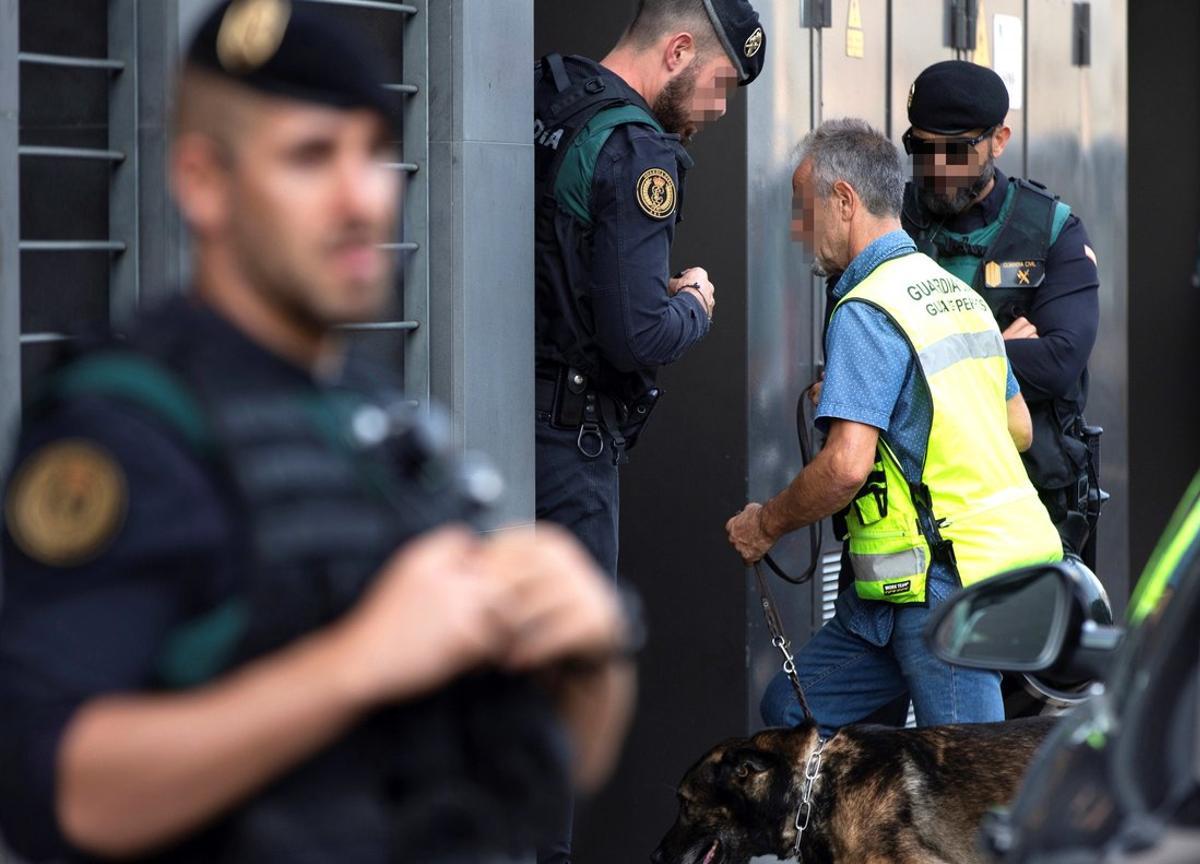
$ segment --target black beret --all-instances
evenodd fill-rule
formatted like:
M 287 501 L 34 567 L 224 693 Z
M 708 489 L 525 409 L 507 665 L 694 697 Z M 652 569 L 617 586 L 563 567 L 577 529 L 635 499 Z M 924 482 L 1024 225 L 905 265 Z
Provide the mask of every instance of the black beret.
M 319 4 L 286 0 L 221 0 L 199 28 L 186 55 L 186 64 L 214 73 L 245 86 L 267 94 L 344 109 L 363 108 L 376 110 L 391 122 L 397 122 L 388 92 L 383 86 L 385 79 L 384 63 L 372 46 L 348 30 L 337 14 Z
M 911 126 L 937 134 L 956 134 L 975 129 L 988 129 L 1003 123 L 1009 108 L 1009 98 L 1007 88 L 1002 79 L 992 69 L 966 61 L 948 60 L 931 65 L 919 74 L 910 91 L 908 102 L 908 116 Z
M 766 50 L 766 36 L 758 15 L 748 0 L 704 0 L 705 6 L 719 38 L 731 60 L 738 69 L 739 85 L 745 86 L 755 79 L 761 71 L 764 63 Z

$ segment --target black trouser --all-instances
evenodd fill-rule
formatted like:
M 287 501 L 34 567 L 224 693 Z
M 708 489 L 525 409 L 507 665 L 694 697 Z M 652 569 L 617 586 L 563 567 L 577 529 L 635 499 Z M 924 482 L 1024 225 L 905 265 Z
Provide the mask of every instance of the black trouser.
M 598 455 L 588 457 L 579 447 L 579 431 L 552 428 L 548 412 L 539 412 L 535 422 L 536 438 L 536 514 L 538 519 L 562 525 L 576 536 L 606 573 L 615 579 L 618 556 L 619 486 L 617 451 L 610 436 L 602 432 L 604 447 Z M 563 827 L 555 841 L 538 851 L 538 864 L 570 864 L 574 801 L 565 801 L 563 808 Z M 586 442 L 585 448 L 594 453 L 592 442 Z
M 552 428 L 548 415 L 540 411 L 536 421 L 536 514 L 538 519 L 559 524 L 571 531 L 589 551 L 603 570 L 615 579 L 617 567 L 618 547 L 619 485 L 616 449 L 610 435 L 603 434 L 604 447 L 598 455 L 588 457 L 579 449 L 579 431 Z

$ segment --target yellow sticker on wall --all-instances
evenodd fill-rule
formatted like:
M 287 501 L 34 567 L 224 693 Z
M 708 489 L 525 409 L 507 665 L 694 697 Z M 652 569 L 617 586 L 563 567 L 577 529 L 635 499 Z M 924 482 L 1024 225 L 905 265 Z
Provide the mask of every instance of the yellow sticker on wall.
M 861 0 L 850 0 L 846 37 L 846 53 L 848 57 L 860 59 L 865 58 L 865 37 L 863 29 L 863 22 L 861 8 Z
M 989 40 L 989 29 L 987 25 L 987 16 L 983 0 L 979 0 L 976 21 L 976 31 L 975 46 L 972 60 L 976 64 L 990 68 L 992 64 Z

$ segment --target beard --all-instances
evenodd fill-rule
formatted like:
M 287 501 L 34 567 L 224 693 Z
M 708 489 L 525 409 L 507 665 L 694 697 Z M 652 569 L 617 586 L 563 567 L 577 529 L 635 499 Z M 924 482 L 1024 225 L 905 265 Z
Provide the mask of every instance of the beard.
M 954 217 L 966 211 L 996 174 L 995 157 L 990 153 L 978 177 L 967 186 L 958 186 L 948 189 L 938 183 L 938 179 L 933 176 L 921 176 L 918 188 L 918 198 L 923 208 L 933 215 L 941 217 Z
M 652 112 L 667 132 L 680 135 L 682 143 L 689 144 L 696 131 L 696 125 L 692 122 L 690 108 L 695 92 L 700 63 L 694 60 L 679 76 L 669 82 L 657 96 L 652 106 Z

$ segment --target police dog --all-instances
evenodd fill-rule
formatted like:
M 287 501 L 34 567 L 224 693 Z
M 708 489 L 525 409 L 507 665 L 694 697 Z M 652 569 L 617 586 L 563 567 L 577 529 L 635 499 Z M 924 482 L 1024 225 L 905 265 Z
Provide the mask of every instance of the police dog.
M 826 742 L 811 789 L 809 821 L 801 836 L 799 861 L 853 864 L 973 864 L 984 860 L 975 844 L 978 826 L 987 809 L 1010 801 L 1033 754 L 1056 720 L 1042 717 L 998 723 L 901 729 L 876 726 L 846 726 Z M 687 772 L 678 788 L 679 815 L 651 859 L 654 864 L 747 864 L 752 856 L 793 857 L 805 778 L 819 739 L 812 723 L 789 729 L 772 728 L 748 738 L 731 739 L 713 748 Z

